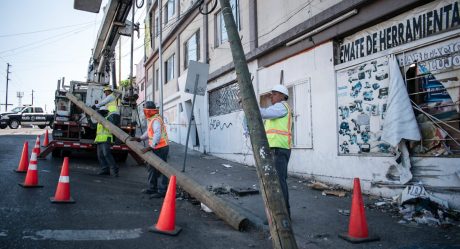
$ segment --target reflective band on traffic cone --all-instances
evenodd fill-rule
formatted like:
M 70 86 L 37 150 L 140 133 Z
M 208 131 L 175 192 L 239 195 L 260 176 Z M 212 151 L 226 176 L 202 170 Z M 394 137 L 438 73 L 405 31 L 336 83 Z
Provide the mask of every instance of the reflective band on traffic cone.
M 165 199 L 164 200 L 158 221 L 156 225 L 149 228 L 150 232 L 162 233 L 163 234 L 175 236 L 183 229 L 179 226 L 175 226 L 175 215 L 176 181 L 176 176 L 172 175 L 170 179 Z
M 50 197 L 50 201 L 54 203 L 75 203 L 75 201 L 71 198 L 70 193 L 70 186 L 69 173 L 68 164 L 69 158 L 65 156 L 63 163 L 59 180 L 57 188 L 54 197 Z
M 28 143 L 29 142 L 25 141 L 22 152 L 20 161 L 18 167 L 15 171 L 15 172 L 20 173 L 26 173 L 27 171 L 29 162 L 28 157 Z
M 379 237 L 375 236 L 370 236 L 368 232 L 368 228 L 365 215 L 364 205 L 361 192 L 360 182 L 359 178 L 354 178 L 354 183 L 352 200 L 352 204 L 350 216 L 349 226 L 349 230 L 347 234 L 340 234 L 339 237 L 348 241 L 352 243 L 361 243 L 365 242 L 376 241 L 380 239 Z
M 36 148 L 37 156 L 40 154 L 41 151 L 40 148 L 40 136 L 38 135 L 36 139 L 36 142 L 34 148 L 35 150 Z
M 44 141 L 42 146 L 45 147 L 47 147 L 49 143 L 49 137 L 48 130 L 46 129 Z
M 37 152 L 35 148 L 34 147 L 29 163 L 27 173 L 24 183 L 20 183 L 18 184 L 25 188 L 30 188 L 43 187 L 42 185 L 38 185 L 38 180 L 37 161 Z

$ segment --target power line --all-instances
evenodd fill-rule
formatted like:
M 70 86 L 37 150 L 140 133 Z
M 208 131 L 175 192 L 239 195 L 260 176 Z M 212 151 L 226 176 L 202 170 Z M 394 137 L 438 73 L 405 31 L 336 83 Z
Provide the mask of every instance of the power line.
M 0 37 L 5 37 L 18 36 L 22 35 L 33 34 L 38 33 L 51 31 L 56 30 L 63 29 L 76 26 L 84 25 L 90 23 L 94 23 L 92 22 L 85 22 L 87 23 L 83 23 L 71 25 L 62 26 L 53 28 L 46 29 L 33 31 L 28 32 L 16 33 L 10 34 L 6 34 L 0 35 Z
M 74 31 L 65 33 L 66 34 L 61 34 L 61 35 L 50 38 L 45 39 L 40 42 L 43 42 L 49 40 L 53 38 L 59 38 L 49 42 L 40 44 L 30 44 L 22 46 L 21 48 L 28 47 L 30 48 L 23 49 L 20 51 L 13 54 L 14 55 L 17 55 L 21 53 L 47 45 L 48 45 L 61 40 L 77 34 L 79 33 L 87 30 L 86 27 L 84 27 L 79 30 Z M 19 48 L 18 46 L 18 48 L 2 51 L 1 50 L 0 54 L 16 50 L 20 49 Z M 12 55 L 8 55 L 11 56 L 13 56 Z M 63 37 L 58 37 L 61 36 Z
M 16 50 L 30 46 L 38 45 L 37 44 L 37 43 L 41 43 L 48 40 L 62 36 L 67 35 L 71 33 L 78 32 L 82 32 L 80 31 L 86 30 L 87 27 L 91 25 L 85 25 L 85 26 L 66 32 L 53 36 L 31 43 L 27 44 L 11 49 L 0 51 L 0 54 Z

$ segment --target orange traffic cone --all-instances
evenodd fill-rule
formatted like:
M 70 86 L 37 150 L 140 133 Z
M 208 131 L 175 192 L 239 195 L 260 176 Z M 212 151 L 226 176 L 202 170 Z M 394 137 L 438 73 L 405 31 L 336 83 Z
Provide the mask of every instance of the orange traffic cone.
M 54 197 L 50 197 L 50 201 L 53 203 L 75 203 L 75 202 L 72 197 L 71 199 L 70 192 L 69 170 L 68 167 L 68 157 L 65 157 L 63 163 L 59 180 L 57 188 Z
M 29 142 L 25 141 L 22 152 L 20 161 L 18 167 L 15 171 L 15 172 L 20 173 L 26 173 L 27 171 L 29 162 L 28 157 L 28 143 Z
M 175 209 L 176 187 L 176 176 L 171 176 L 167 191 L 160 214 L 157 224 L 149 228 L 149 232 L 155 232 L 174 236 L 178 234 L 183 229 L 178 226 L 175 226 Z
M 25 188 L 30 188 L 43 187 L 42 185 L 38 185 L 38 181 L 37 164 L 37 152 L 35 148 L 34 147 L 29 163 L 27 173 L 24 183 L 20 183 L 18 184 Z
M 36 139 L 36 142 L 34 148 L 36 150 L 37 156 L 39 155 L 41 151 L 40 148 L 40 136 L 38 135 Z
M 354 183 L 352 201 L 352 205 L 351 209 L 349 225 L 348 234 L 343 233 L 339 235 L 339 237 L 348 241 L 352 243 L 360 243 L 365 242 L 376 241 L 380 239 L 379 237 L 375 236 L 370 236 L 368 232 L 368 228 L 365 215 L 364 205 L 361 193 L 360 181 L 359 178 L 354 178 Z
M 48 129 L 46 129 L 44 141 L 42 146 L 45 147 L 47 147 L 49 143 L 49 138 Z

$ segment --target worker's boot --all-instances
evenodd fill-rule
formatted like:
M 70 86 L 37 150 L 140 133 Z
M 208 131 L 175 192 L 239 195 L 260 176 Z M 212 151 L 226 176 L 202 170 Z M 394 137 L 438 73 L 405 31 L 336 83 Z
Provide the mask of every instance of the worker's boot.
M 118 168 L 114 168 L 112 169 L 113 173 L 112 171 L 114 177 L 119 177 L 119 172 Z

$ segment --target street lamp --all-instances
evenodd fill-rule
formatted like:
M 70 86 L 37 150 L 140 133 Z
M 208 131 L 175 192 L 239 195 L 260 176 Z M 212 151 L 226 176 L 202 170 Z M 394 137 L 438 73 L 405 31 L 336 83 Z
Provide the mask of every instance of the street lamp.
M 95 13 L 99 13 L 100 8 L 101 6 L 102 0 L 74 0 L 74 9 L 91 12 Z

